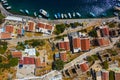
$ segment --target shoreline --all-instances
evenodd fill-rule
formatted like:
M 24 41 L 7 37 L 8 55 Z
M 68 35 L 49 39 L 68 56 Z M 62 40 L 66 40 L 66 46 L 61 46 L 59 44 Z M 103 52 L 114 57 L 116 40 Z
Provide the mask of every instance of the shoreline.
M 2 15 L 6 16 L 10 16 L 21 17 L 21 18 L 31 20 L 36 22 L 40 22 L 40 21 L 44 22 L 57 24 L 62 23 L 68 23 L 81 22 L 89 22 L 98 20 L 102 20 L 105 21 L 103 20 L 107 21 L 105 20 L 117 19 L 118 17 L 113 16 L 115 17 L 111 17 L 97 18 L 88 18 L 74 19 L 64 19 L 50 20 L 42 18 L 40 19 L 29 16 L 21 15 L 11 13 L 5 9 L 1 3 L 0 4 L 0 8 Z

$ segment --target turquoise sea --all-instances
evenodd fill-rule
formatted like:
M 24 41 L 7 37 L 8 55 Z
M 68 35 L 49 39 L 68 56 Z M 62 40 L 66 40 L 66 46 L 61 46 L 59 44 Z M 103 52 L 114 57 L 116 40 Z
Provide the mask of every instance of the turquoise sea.
M 118 0 L 7 0 L 7 2 L 11 7 L 12 5 L 12 9 L 10 10 L 11 12 L 20 14 L 20 9 L 24 10 L 28 9 L 26 10 L 29 10 L 31 16 L 33 16 L 33 14 L 36 10 L 37 13 L 39 13 L 39 9 L 43 9 L 47 11 L 50 15 L 50 18 L 53 19 L 54 19 L 54 14 L 59 13 L 63 13 L 65 14 L 70 13 L 72 14 L 74 12 L 79 12 L 81 14 L 81 18 L 92 18 L 93 16 L 90 15 L 90 12 L 94 13 L 96 15 L 95 17 L 108 17 L 113 16 L 113 12 L 114 12 L 113 8 L 115 5 L 120 3 Z

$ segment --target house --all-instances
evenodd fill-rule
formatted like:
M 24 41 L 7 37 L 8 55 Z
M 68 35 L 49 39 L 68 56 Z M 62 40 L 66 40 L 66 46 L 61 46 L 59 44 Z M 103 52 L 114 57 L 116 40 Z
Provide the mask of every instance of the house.
M 101 72 L 101 79 L 104 80 L 109 80 L 109 71 L 103 70 Z
M 60 51 L 60 59 L 65 62 L 67 61 L 67 56 L 66 51 L 62 51 L 61 53 Z
M 0 32 L 0 39 L 3 40 L 7 40 L 12 38 L 11 35 L 11 33 L 2 32 L 1 34 Z
M 115 71 L 115 80 L 119 80 L 120 78 L 120 71 Z
M 52 25 L 40 22 L 37 24 L 37 29 L 36 30 L 37 32 L 41 32 L 47 34 L 52 34 L 52 33 L 54 29 L 54 27 Z
M 110 44 L 110 40 L 107 38 L 99 38 L 97 39 L 98 41 L 99 46 L 108 46 Z
M 43 62 L 39 59 L 41 58 L 35 58 L 35 64 L 37 68 L 40 67 L 45 67 L 46 66 L 46 62 Z
M 82 72 L 86 72 L 89 68 L 88 64 L 85 62 L 83 62 L 79 64 L 80 66 L 81 71 L 82 69 Z
M 74 52 L 79 52 L 81 49 L 81 42 L 80 38 L 73 38 L 73 48 Z
M 10 25 L 6 25 L 8 26 L 5 26 L 5 32 L 9 33 L 13 33 L 14 29 L 14 26 Z
M 90 39 L 88 38 L 81 38 L 81 51 L 89 51 L 90 49 Z
M 34 48 L 30 48 L 32 49 L 25 49 L 24 52 L 30 56 L 35 56 L 36 54 L 36 49 Z
M 34 33 L 35 29 L 35 23 L 31 21 L 30 22 L 29 20 L 28 25 L 27 31 L 31 31 L 32 32 L 33 31 Z
M 13 58 L 19 58 L 19 61 L 22 57 L 22 52 L 20 51 L 13 51 L 11 54 Z
M 101 80 L 101 71 L 97 71 L 99 72 L 96 72 L 96 80 Z
M 65 50 L 69 51 L 70 49 L 69 41 L 62 41 L 58 43 L 59 49 Z
M 102 37 L 109 36 L 109 29 L 107 25 L 100 27 L 101 38 Z
M 28 64 L 32 65 L 30 64 L 35 64 L 35 59 L 30 57 L 23 57 L 23 64 L 26 65 L 30 65 Z

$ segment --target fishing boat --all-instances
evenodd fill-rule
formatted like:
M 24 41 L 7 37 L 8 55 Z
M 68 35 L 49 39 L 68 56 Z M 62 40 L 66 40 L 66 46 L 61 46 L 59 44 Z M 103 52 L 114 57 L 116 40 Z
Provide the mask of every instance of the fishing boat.
M 64 17 L 67 18 L 67 14 L 64 14 Z
M 102 17 L 103 15 L 104 17 L 108 15 L 106 13 L 102 13 Z
M 43 16 L 48 18 L 49 16 L 48 12 L 43 9 L 41 9 L 39 10 L 40 14 L 44 15 Z
M 11 8 L 11 6 L 6 7 L 7 10 L 10 10 Z
M 5 0 L 0 0 L 3 2 Z
M 81 14 L 78 12 L 76 12 L 76 15 L 79 17 L 81 17 Z
M 26 12 L 24 13 L 29 14 L 29 11 L 27 10 L 24 11 Z
M 61 17 L 60 13 L 57 13 L 58 18 L 62 18 Z
M 4 4 L 8 2 L 4 0 L 3 3 Z
M 75 13 L 74 11 L 72 16 L 75 18 Z
M 62 20 L 64 17 L 64 15 L 62 13 L 61 16 Z
M 93 13 L 91 12 L 90 12 L 90 16 L 95 17 L 97 16 Z
M 71 14 L 69 12 L 68 14 L 69 18 L 72 18 Z
M 37 15 L 37 13 L 35 11 L 34 14 L 35 18 Z
M 55 15 L 54 13 L 54 17 L 57 19 L 58 18 L 56 13 Z

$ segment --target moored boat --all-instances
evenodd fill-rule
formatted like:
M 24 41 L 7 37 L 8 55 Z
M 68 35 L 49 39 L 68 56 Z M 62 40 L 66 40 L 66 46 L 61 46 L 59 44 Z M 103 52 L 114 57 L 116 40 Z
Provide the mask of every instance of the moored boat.
M 48 18 L 49 16 L 48 12 L 43 9 L 41 9 L 39 10 L 40 14 L 44 15 L 43 16 Z
M 34 14 L 35 18 L 37 15 L 37 13 L 35 11 Z
M 2 5 L 7 6 L 8 6 L 8 3 L 6 3 Z
M 74 11 L 72 16 L 75 18 L 75 13 Z
M 67 14 L 64 14 L 64 17 L 67 18 Z
M 5 0 L 3 1 L 3 5 L 4 4 L 8 2 Z
M 64 17 L 64 15 L 62 13 L 61 16 L 62 20 Z
M 78 12 L 76 12 L 76 15 L 79 17 L 81 17 L 81 14 Z
M 60 13 L 57 13 L 58 18 L 62 18 L 61 17 Z
M 91 12 L 90 12 L 90 16 L 95 17 L 97 16 L 93 13 Z
M 56 14 L 54 14 L 54 17 L 57 19 L 58 18 Z
M 40 15 L 38 15 L 38 18 L 42 18 L 42 16 Z
M 11 6 L 6 7 L 7 10 L 10 10 L 11 8 Z
M 112 13 L 116 16 L 120 15 L 116 12 Z
M 24 13 L 29 14 L 29 11 L 27 10 L 24 11 L 26 12 Z
M 71 14 L 69 12 L 68 14 L 69 18 L 72 18 Z
M 24 10 L 20 9 L 19 11 L 22 13 L 24 13 Z

